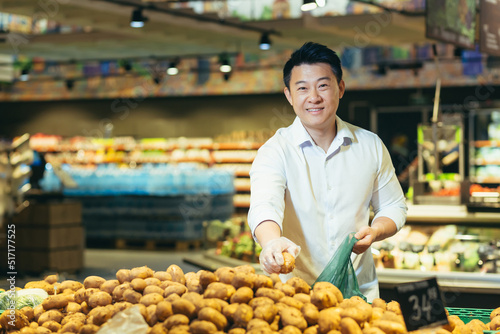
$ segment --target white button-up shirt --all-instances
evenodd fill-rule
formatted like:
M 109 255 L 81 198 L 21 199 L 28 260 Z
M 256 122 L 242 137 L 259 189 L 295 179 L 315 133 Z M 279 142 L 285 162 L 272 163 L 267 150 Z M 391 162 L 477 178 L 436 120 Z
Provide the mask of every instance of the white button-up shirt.
M 311 284 L 315 281 L 346 236 L 369 224 L 370 204 L 376 217 L 383 216 L 392 219 L 400 230 L 406 219 L 406 208 L 405 199 L 400 185 L 396 177 L 389 153 L 383 143 L 377 135 L 343 121 L 336 116 L 337 134 L 326 153 L 315 144 L 298 117 L 290 127 L 280 129 L 259 150 L 250 172 L 251 182 L 251 198 L 248 222 L 253 234 L 260 222 L 271 220 L 279 225 L 284 236 L 301 246 L 301 252 L 296 261 L 295 275 L 302 278 Z M 367 249 L 362 255 L 351 255 L 361 291 L 370 301 L 379 296 L 378 284 L 371 249 Z M 283 277 L 284 281 L 290 277 Z

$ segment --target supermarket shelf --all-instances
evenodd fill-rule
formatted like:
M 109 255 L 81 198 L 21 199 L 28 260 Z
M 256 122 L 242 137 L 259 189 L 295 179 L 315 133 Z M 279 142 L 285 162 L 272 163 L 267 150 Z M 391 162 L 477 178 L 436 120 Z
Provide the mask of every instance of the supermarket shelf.
M 492 140 L 478 140 L 473 143 L 474 146 L 478 148 L 485 147 L 500 147 L 500 141 Z
M 416 205 L 408 204 L 407 223 L 441 224 L 445 223 L 452 224 L 478 224 L 492 226 L 500 226 L 500 212 L 468 212 L 465 205 L 458 206 L 448 205 Z
M 500 183 L 500 177 L 475 177 L 471 176 L 470 179 L 471 182 L 476 183 L 488 183 L 495 184 Z
M 423 280 L 432 277 L 436 277 L 441 290 L 448 291 L 473 293 L 496 294 L 500 295 L 500 274 L 486 274 L 475 272 L 471 273 L 467 272 L 448 272 L 426 271 L 399 269 L 377 269 L 377 275 L 379 280 L 379 284 L 381 288 L 389 289 L 394 287 L 398 284 Z
M 500 160 L 496 160 L 482 159 L 475 159 L 474 161 L 474 165 L 478 166 L 495 165 L 500 165 Z
M 263 144 L 264 143 L 248 142 L 229 142 L 225 143 L 224 142 L 220 143 L 215 143 L 212 145 L 212 149 L 215 150 L 252 150 L 259 149 Z

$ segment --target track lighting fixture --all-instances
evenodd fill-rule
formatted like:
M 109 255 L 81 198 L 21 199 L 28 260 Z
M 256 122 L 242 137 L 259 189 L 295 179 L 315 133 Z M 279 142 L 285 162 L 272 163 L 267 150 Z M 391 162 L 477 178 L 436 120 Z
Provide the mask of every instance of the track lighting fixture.
M 315 0 L 304 0 L 303 3 L 303 5 L 301 5 L 301 11 L 310 11 L 317 8 L 318 6 L 318 5 Z
M 133 10 L 131 19 L 130 24 L 131 27 L 136 28 L 142 28 L 147 20 L 148 20 L 147 17 L 143 16 L 142 9 L 143 8 L 138 8 L 134 10 Z
M 259 48 L 262 50 L 269 50 L 271 47 L 271 43 L 272 45 L 269 35 L 269 33 L 265 32 L 263 33 L 262 34 L 259 43 Z
M 229 59 L 227 55 L 225 54 L 224 54 L 220 56 L 220 71 L 223 73 L 227 73 L 231 72 L 232 68 L 229 62 Z
M 177 65 L 179 61 L 178 60 L 170 62 L 169 66 L 167 70 L 167 74 L 173 76 L 173 75 L 177 75 L 179 71 L 177 67 Z

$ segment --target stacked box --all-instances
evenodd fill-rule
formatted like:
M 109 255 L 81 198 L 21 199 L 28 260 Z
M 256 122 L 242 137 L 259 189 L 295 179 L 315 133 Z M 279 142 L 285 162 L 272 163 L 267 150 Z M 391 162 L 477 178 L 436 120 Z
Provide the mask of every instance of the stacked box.
M 69 272 L 74 272 L 83 268 L 83 257 L 85 241 L 84 236 L 84 229 L 82 223 L 82 211 L 81 204 L 76 201 L 53 201 L 55 202 L 32 203 L 19 214 L 12 218 L 12 222 L 15 226 L 16 242 L 15 256 L 16 270 L 22 273 L 38 273 L 46 271 Z

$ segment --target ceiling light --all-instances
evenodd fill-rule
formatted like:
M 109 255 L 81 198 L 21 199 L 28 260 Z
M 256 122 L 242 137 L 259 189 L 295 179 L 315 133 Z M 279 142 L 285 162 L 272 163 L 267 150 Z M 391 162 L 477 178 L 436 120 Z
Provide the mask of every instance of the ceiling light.
M 175 62 L 171 62 L 167 70 L 167 74 L 173 76 L 173 75 L 177 75 L 179 71 Z
M 318 5 L 315 0 L 304 0 L 303 3 L 303 5 L 301 5 L 301 11 L 310 11 L 317 8 L 318 6 Z
M 25 68 L 23 69 L 22 69 L 20 77 L 20 81 L 28 81 L 29 79 L 29 69 Z
M 259 44 L 259 48 L 262 50 L 269 50 L 271 47 L 271 43 L 272 45 L 269 35 L 269 33 L 264 32 L 261 37 Z
M 132 13 L 131 21 L 130 22 L 130 26 L 134 28 L 142 28 L 147 20 L 147 19 L 142 13 L 142 8 L 137 8 L 139 9 L 135 9 Z
M 231 72 L 232 68 L 229 62 L 228 56 L 226 55 L 222 55 L 220 58 L 220 62 L 221 66 L 220 67 L 220 71 L 224 73 L 228 73 Z

